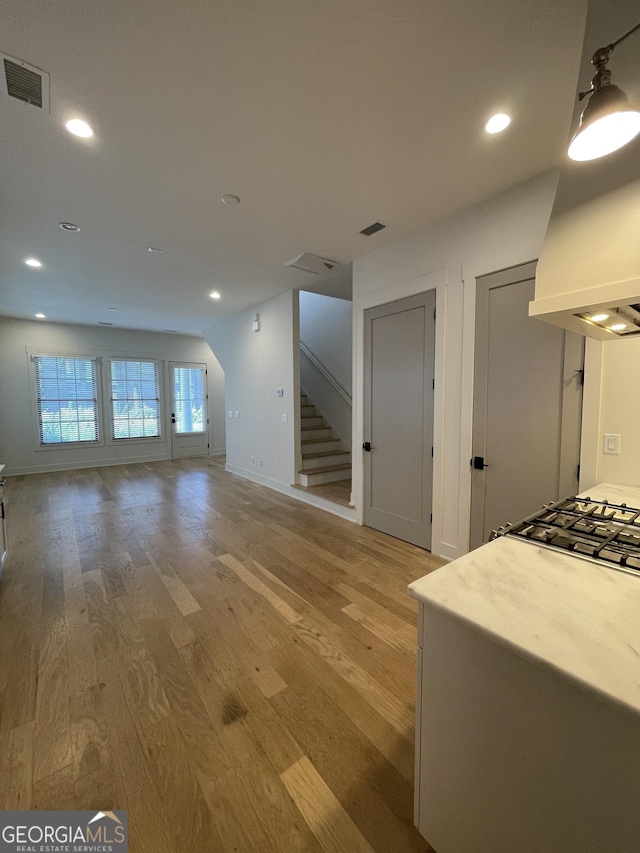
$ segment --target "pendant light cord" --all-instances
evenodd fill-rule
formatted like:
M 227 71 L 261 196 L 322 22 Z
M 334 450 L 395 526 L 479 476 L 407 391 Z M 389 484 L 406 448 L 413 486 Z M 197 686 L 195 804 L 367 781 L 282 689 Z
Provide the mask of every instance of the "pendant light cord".
M 609 45 L 607 49 L 612 50 L 623 41 L 640 28 L 640 22 L 631 29 L 617 40 Z

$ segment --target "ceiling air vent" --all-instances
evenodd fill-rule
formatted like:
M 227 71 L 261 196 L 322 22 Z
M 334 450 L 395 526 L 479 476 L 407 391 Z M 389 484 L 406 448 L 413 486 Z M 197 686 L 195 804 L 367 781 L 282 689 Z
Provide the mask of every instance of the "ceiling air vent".
M 326 259 L 309 253 L 303 253 L 285 262 L 285 265 L 316 274 L 320 274 L 329 272 L 340 267 L 340 263 L 335 261 Z
M 18 59 L 0 53 L 2 60 L 2 74 L 0 80 L 0 87 L 5 95 L 12 97 L 23 102 L 40 108 L 47 112 L 49 111 L 49 75 L 45 72 Z
M 374 223 L 360 231 L 361 234 L 365 236 L 371 236 L 381 230 L 386 229 L 384 228 L 388 227 L 380 222 L 374 222 Z

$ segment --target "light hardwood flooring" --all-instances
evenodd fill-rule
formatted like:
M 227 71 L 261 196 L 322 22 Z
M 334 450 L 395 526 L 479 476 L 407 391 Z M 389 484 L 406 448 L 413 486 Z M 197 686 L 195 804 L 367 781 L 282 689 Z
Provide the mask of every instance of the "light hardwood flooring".
M 416 610 L 405 585 L 442 564 L 428 553 L 374 531 L 353 524 L 229 474 L 213 459 L 194 459 L 9 478 L 5 490 L 10 553 L 0 588 L 0 809 L 128 809 L 131 853 L 337 853 L 430 851 L 411 823 L 415 684 Z

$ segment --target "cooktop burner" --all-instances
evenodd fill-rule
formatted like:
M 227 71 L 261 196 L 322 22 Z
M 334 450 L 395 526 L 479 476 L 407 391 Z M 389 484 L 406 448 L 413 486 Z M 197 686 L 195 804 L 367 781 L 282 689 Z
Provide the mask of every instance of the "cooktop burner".
M 492 532 L 490 539 L 505 535 L 523 538 L 537 545 L 564 550 L 584 559 L 593 560 L 619 570 L 640 575 L 640 509 L 587 498 L 571 497 L 548 505 L 519 523 L 507 525 Z

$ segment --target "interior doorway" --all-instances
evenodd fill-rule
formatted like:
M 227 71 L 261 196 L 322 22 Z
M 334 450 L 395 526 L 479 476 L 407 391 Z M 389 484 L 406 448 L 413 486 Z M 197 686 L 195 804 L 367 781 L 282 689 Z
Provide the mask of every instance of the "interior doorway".
M 365 369 L 364 384 L 364 524 L 423 548 L 430 549 L 433 476 L 433 428 L 436 291 L 427 292 L 366 310 L 364 316 Z
M 578 487 L 584 356 L 584 338 L 528 316 L 528 304 L 534 297 L 536 263 L 532 262 L 477 279 L 475 339 L 470 547 L 475 548 L 487 541 L 491 531 L 507 523 L 514 523 L 533 513 L 546 503 L 576 493 Z
M 171 404 L 171 436 L 172 458 L 206 455 L 209 451 L 209 431 L 207 377 L 206 364 L 170 362 Z

